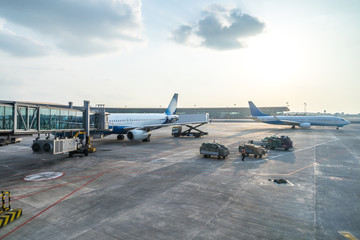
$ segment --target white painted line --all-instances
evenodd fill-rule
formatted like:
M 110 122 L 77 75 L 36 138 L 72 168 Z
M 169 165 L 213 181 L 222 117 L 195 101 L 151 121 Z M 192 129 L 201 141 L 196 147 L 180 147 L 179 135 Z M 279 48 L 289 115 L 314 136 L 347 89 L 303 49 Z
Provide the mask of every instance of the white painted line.
M 50 180 L 58 178 L 64 175 L 64 173 L 62 172 L 43 172 L 41 173 L 40 173 L 29 175 L 24 178 L 25 181 L 39 181 Z
M 322 145 L 336 141 L 338 141 L 338 139 L 334 139 L 336 140 L 332 140 L 327 142 L 316 144 L 312 146 L 306 147 L 301 149 L 297 149 L 293 151 L 285 152 L 287 153 L 276 155 L 278 156 L 268 157 L 268 159 L 272 159 L 284 156 L 297 152 L 305 150 L 316 147 Z
M 155 162 L 161 160 L 165 160 L 165 159 L 173 157 L 179 155 L 192 151 L 194 150 L 188 150 L 186 151 L 170 155 L 160 158 L 155 159 L 150 161 L 151 162 Z
M 353 155 L 353 157 L 360 161 L 360 160 L 348 147 L 344 144 L 343 144 L 346 149 Z
M 294 186 L 295 185 L 288 180 L 286 180 L 287 182 L 290 186 Z

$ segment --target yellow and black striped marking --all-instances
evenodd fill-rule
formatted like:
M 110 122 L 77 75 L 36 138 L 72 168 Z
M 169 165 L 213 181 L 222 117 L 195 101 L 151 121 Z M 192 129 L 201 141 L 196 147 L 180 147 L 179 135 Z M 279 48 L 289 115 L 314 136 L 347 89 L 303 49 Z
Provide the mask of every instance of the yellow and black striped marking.
M 0 215 L 0 228 L 4 227 L 5 226 L 11 222 L 18 218 L 22 215 L 22 209 L 11 209 L 11 210 L 4 213 Z
M 3 212 L 10 210 L 11 206 L 10 204 L 11 200 L 11 195 L 9 191 L 1 191 L 1 196 L 2 204 L 0 210 L 0 215 Z M 7 196 L 7 200 L 8 206 L 6 206 L 6 198 Z

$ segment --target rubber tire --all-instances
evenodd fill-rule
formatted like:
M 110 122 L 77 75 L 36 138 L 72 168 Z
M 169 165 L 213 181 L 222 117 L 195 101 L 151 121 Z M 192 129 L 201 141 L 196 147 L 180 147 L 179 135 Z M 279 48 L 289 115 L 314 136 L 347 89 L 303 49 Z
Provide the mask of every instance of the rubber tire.
M 39 152 L 41 148 L 40 145 L 41 144 L 35 143 L 32 145 L 32 150 L 35 152 Z

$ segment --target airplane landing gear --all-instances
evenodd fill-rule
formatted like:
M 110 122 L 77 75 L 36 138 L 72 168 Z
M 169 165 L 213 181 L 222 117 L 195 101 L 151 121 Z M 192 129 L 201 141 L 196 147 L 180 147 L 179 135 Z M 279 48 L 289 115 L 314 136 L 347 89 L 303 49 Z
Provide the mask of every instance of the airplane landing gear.
M 120 134 L 117 136 L 117 140 L 124 140 L 124 135 Z
M 148 137 L 142 140 L 144 142 L 150 142 L 150 136 L 148 136 Z
M 295 129 L 295 125 L 292 125 L 291 129 Z

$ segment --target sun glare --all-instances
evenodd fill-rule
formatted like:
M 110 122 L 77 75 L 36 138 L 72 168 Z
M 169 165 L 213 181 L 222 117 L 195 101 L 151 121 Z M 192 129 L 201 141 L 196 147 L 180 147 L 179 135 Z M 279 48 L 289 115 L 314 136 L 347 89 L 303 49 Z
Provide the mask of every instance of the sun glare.
M 248 63 L 253 75 L 259 78 L 266 78 L 266 80 L 281 80 L 292 76 L 298 72 L 301 67 L 303 59 L 301 48 L 298 41 L 296 41 L 290 37 L 280 36 L 275 36 L 266 34 L 262 36 L 251 40 L 248 47 Z

